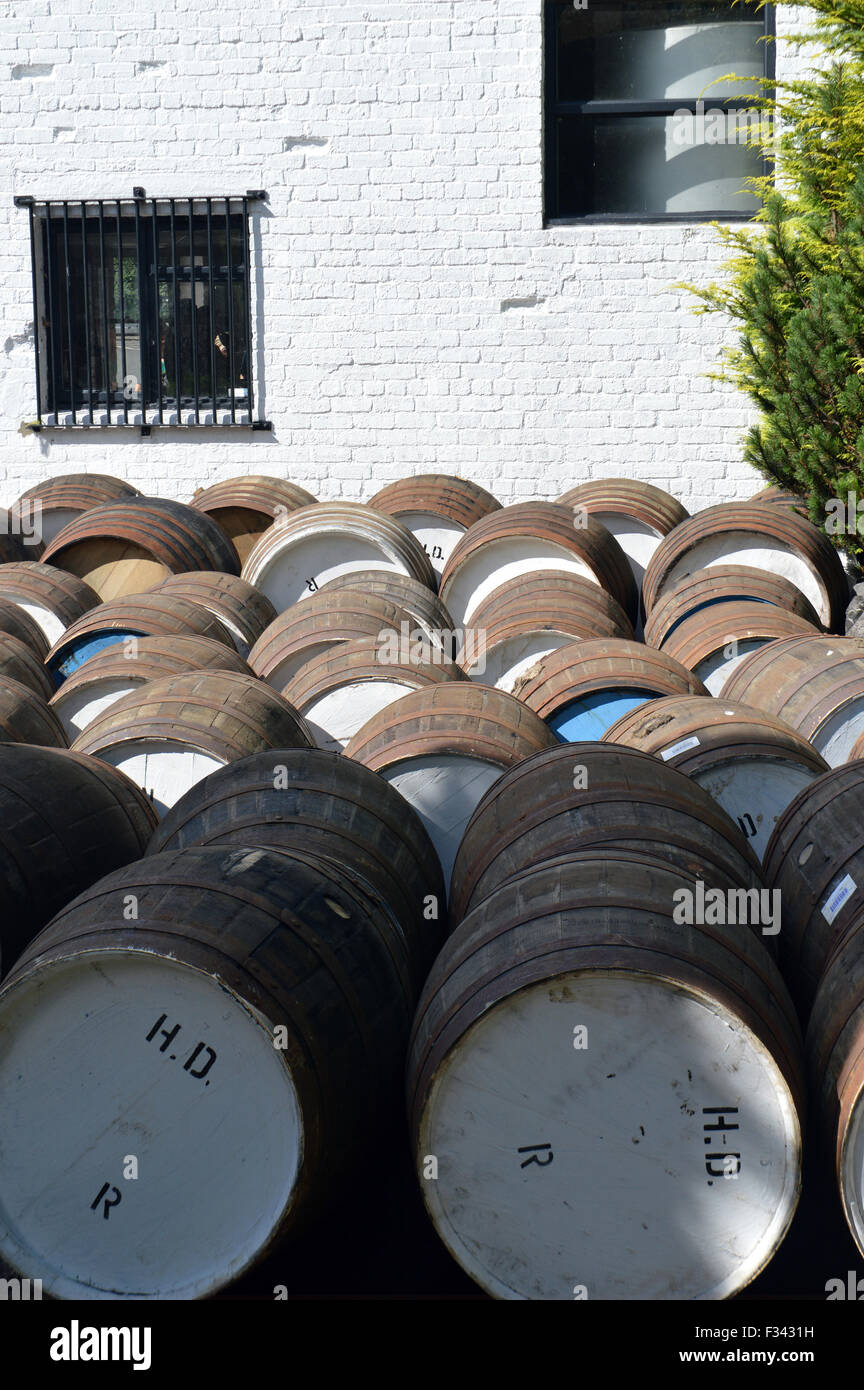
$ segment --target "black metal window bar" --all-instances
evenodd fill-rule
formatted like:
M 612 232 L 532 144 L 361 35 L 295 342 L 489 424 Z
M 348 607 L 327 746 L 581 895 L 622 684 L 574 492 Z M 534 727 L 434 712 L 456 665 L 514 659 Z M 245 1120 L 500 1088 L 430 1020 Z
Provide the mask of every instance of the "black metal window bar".
M 35 333 L 36 417 L 30 428 L 136 427 L 148 435 L 153 426 L 271 428 L 270 422 L 255 418 L 250 251 L 250 204 L 267 197 L 261 190 L 238 197 L 148 198 L 137 188 L 130 199 L 55 200 L 15 197 L 15 204 L 29 210 Z

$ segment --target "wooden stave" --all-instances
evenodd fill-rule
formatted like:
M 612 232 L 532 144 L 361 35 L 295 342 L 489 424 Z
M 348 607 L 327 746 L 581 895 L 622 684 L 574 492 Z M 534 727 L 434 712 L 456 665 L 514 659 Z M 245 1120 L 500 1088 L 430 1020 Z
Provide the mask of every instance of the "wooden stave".
M 6 513 L 5 518 L 0 515 L 0 565 L 14 563 L 18 564 L 40 559 L 44 549 L 42 542 L 33 543 L 24 541 L 23 537 L 14 532 L 14 521 L 11 517 L 11 513 Z
M 33 692 L 49 703 L 54 693 L 54 685 L 44 666 L 29 646 L 13 635 L 0 631 L 0 680 L 12 679 L 31 688 Z
M 301 486 L 292 483 L 287 479 L 265 475 L 239 475 L 231 478 L 220 480 L 204 488 L 196 490 L 188 505 L 205 512 L 212 512 L 227 508 L 237 508 L 260 512 L 261 516 L 269 516 L 271 521 L 279 516 L 303 506 L 314 505 L 319 500 Z
M 321 586 L 320 592 L 342 592 L 347 590 L 365 594 L 380 594 L 404 609 L 431 633 L 438 631 L 448 632 L 454 630 L 454 622 L 438 594 L 426 585 L 410 576 L 383 571 L 366 570 L 335 577 Z
M 640 643 L 617 639 L 593 639 L 589 641 L 571 643 L 554 651 L 518 679 L 514 687 L 514 694 L 543 719 L 547 719 L 575 699 L 597 690 L 621 688 L 644 690 L 649 698 L 662 694 L 708 694 L 701 681 L 672 658 Z
M 784 638 L 767 644 L 745 657 L 724 685 L 721 697 L 750 703 L 781 718 L 808 739 L 812 739 L 826 719 L 842 706 L 846 690 L 864 692 L 864 640 L 819 635 Z M 851 679 L 844 685 L 841 679 L 829 680 L 829 674 L 854 661 L 862 663 L 860 673 L 853 666 Z M 813 688 L 818 679 L 828 691 L 814 699 Z M 828 659 L 823 653 L 829 647 L 834 655 Z M 818 671 L 814 665 L 821 651 L 822 655 Z
M 466 680 L 464 672 L 453 663 L 444 660 L 413 661 L 394 663 L 379 660 L 380 647 L 377 637 L 365 638 L 341 642 L 309 660 L 282 688 L 282 696 L 301 711 L 307 710 L 311 704 L 337 689 L 362 681 L 401 681 L 417 690 L 445 682 L 461 682 Z
M 370 499 L 368 505 L 374 509 L 398 517 L 412 513 L 426 513 L 439 516 L 466 529 L 488 514 L 501 509 L 501 504 L 491 493 L 470 480 L 443 474 L 420 474 L 404 478 L 385 486 Z
M 256 846 L 299 851 L 339 861 L 347 873 L 360 873 L 396 910 L 409 942 L 417 993 L 443 937 L 445 918 L 428 921 L 423 916 L 423 900 L 434 895 L 443 914 L 446 897 L 441 867 L 427 831 L 413 808 L 387 781 L 355 761 L 325 749 L 275 749 L 234 762 L 196 783 L 163 817 L 146 850 L 147 855 L 196 846 Z M 284 769 L 288 785 L 275 789 L 274 764 Z
M 207 670 L 187 672 L 153 681 L 121 698 L 98 716 L 74 742 L 73 750 L 99 757 L 102 750 L 132 742 L 180 742 L 228 761 L 274 746 L 314 746 L 314 739 L 304 719 L 276 691 L 253 678 L 231 672 Z
M 218 571 L 194 571 L 172 576 L 148 592 L 160 592 L 189 600 L 210 611 L 227 627 L 235 647 L 239 648 L 238 641 L 231 628 L 238 628 L 249 650 L 276 616 L 276 610 L 264 594 L 237 576 Z
M 77 510 L 84 511 L 101 504 L 141 495 L 138 489 L 126 481 L 106 474 L 84 473 L 63 475 L 44 479 L 22 493 L 14 502 L 9 511 L 20 517 L 20 503 L 38 499 L 46 509 Z
M 805 519 L 810 520 L 806 500 L 787 490 L 774 486 L 767 486 L 751 496 L 749 502 L 759 502 L 794 507 Z
M 296 510 L 283 517 L 266 531 L 253 548 L 243 566 L 241 577 L 258 586 L 270 563 L 275 560 L 287 540 L 304 540 L 311 536 L 357 531 L 381 549 L 391 560 L 399 563 L 407 574 L 433 590 L 436 586 L 435 575 L 430 560 L 412 534 L 402 523 L 387 514 L 377 512 L 364 504 L 344 502 L 320 502 Z
M 787 546 L 803 558 L 817 578 L 830 613 L 828 628 L 833 631 L 842 626 L 848 599 L 848 584 L 839 556 L 824 534 L 793 510 L 761 502 L 757 503 L 723 503 L 698 513 L 676 528 L 659 545 L 646 570 L 643 585 L 643 599 L 648 617 L 665 590 L 667 574 L 692 548 L 719 532 L 762 533 Z
M 521 615 L 532 616 L 539 622 L 569 620 L 596 629 L 590 635 L 622 638 L 633 641 L 633 627 L 624 611 L 615 599 L 603 589 L 578 575 L 552 571 L 541 571 L 536 575 L 523 577 L 500 586 L 479 604 L 472 617 L 471 624 L 474 629 L 486 629 L 489 646 L 488 631 L 501 626 L 503 630 L 509 621 L 521 621 Z
M 693 610 L 727 601 L 761 601 L 796 614 L 822 630 L 818 616 L 806 596 L 785 578 L 751 567 L 740 565 L 715 565 L 681 579 L 657 599 L 645 624 L 644 639 L 647 645 L 662 648 L 669 633 Z M 716 596 L 722 588 L 730 595 L 719 600 Z
M 629 516 L 663 536 L 689 517 L 689 512 L 672 494 L 652 484 L 628 478 L 605 478 L 582 483 L 566 491 L 556 499 L 558 503 L 571 509 L 582 507 L 590 514 L 602 513 Z
M 413 626 L 413 619 L 407 610 L 378 595 L 351 590 L 330 593 L 326 586 L 315 594 L 284 611 L 266 627 L 250 652 L 249 663 L 260 679 L 265 680 L 288 658 L 295 655 L 309 645 L 317 645 L 316 636 L 327 633 L 327 640 L 337 643 L 375 635 L 383 627 L 397 627 L 405 620 Z
M 475 523 L 459 540 L 450 555 L 442 573 L 439 592 L 444 602 L 460 567 L 481 545 L 519 536 L 527 536 L 556 544 L 580 559 L 596 576 L 598 585 L 614 597 L 632 621 L 636 616 L 638 596 L 631 568 L 622 549 L 608 530 L 588 515 L 586 525 L 576 528 L 569 510 L 556 503 L 526 502 L 507 506 Z
M 661 649 L 691 671 L 699 664 L 734 640 L 741 642 L 762 639 L 769 641 L 795 636 L 822 636 L 822 631 L 802 618 L 762 602 L 730 601 L 694 613 L 684 618 L 666 638 Z
M 1 989 L 3 999 L 32 973 L 71 956 L 109 949 L 106 923 L 113 920 L 116 949 L 153 953 L 181 960 L 275 1024 L 288 1027 L 289 1046 L 281 1050 L 305 1106 L 304 1161 L 290 1204 L 267 1244 L 254 1255 L 256 1264 L 331 1202 L 335 1188 L 350 1176 L 351 1161 L 364 1139 L 373 1137 L 398 1109 L 402 1061 L 410 1027 L 411 1005 L 404 945 L 391 915 L 358 880 L 351 880 L 335 863 L 296 851 L 257 851 L 259 872 L 271 872 L 265 888 L 236 890 L 236 878 L 225 888 L 230 869 L 249 856 L 244 850 L 189 850 L 146 858 L 106 876 L 57 915 L 21 959 Z M 365 965 L 374 968 L 380 981 L 370 1000 L 371 983 L 357 969 L 357 956 L 339 936 L 338 915 L 319 909 L 324 894 L 372 925 L 364 935 Z M 189 915 L 195 922 L 195 939 L 169 928 L 162 908 L 165 885 L 174 890 L 173 901 L 188 887 Z M 245 916 L 233 919 L 231 935 L 220 930 L 213 907 L 214 893 L 244 904 Z M 134 925 L 123 920 L 117 906 L 129 892 L 138 898 L 139 917 Z M 314 1028 L 316 1013 L 332 1021 L 337 1001 L 341 1003 L 342 1030 Z M 330 1008 L 320 1007 L 322 960 L 329 974 Z M 318 921 L 313 931 L 303 920 L 313 906 L 311 885 L 314 889 Z M 234 1266 L 223 1284 L 233 1283 L 245 1270 Z M 353 1042 L 343 1041 L 349 1019 L 353 1024 Z M 254 929 L 262 920 L 274 922 L 269 932 Z M 353 997 L 339 993 L 350 984 L 358 986 Z M 206 898 L 210 912 L 195 911 Z M 154 897 L 152 926 L 147 916 Z M 296 962 L 306 963 L 304 979 Z M 282 922 L 293 930 L 275 930 Z
M 648 853 L 660 846 L 668 858 L 676 845 L 683 853 L 682 864 L 699 863 L 751 887 L 764 884 L 760 865 L 734 823 L 711 796 L 682 773 L 641 750 L 598 742 L 554 745 L 510 769 L 484 794 L 469 820 L 453 867 L 450 896 L 450 920 L 455 923 L 507 878 L 533 864 L 579 849 L 601 845 L 630 843 Z M 584 788 L 574 787 L 574 767 L 593 768 Z M 643 815 L 636 812 L 637 805 L 646 807 Z
M 66 627 L 100 603 L 99 597 L 91 587 L 76 576 L 55 566 L 37 560 L 0 565 L 0 596 L 18 604 L 29 599 L 42 604 L 51 610 Z
M 378 773 L 403 761 L 422 756 L 446 756 L 453 752 L 505 768 L 557 741 L 551 731 L 535 714 L 513 697 L 480 682 L 445 681 L 403 697 L 369 720 L 347 744 L 343 755 L 354 758 Z M 462 728 L 459 719 L 473 721 Z
M 230 634 L 216 615 L 199 604 L 180 596 L 150 591 L 100 604 L 70 626 L 50 650 L 45 659 L 50 669 L 57 670 L 65 659 L 72 654 L 76 642 L 87 636 L 95 636 L 102 632 L 118 631 L 139 637 L 156 636 L 197 636 L 216 641 L 231 649 L 237 650 Z
M 16 638 L 26 646 L 38 660 L 43 661 L 47 658 L 49 645 L 43 631 L 34 618 L 17 603 L 0 597 L 0 631 Z
M 0 685 L 0 743 L 25 743 L 54 748 L 66 749 L 68 745 L 65 733 L 55 713 L 45 700 L 24 684 L 7 677 Z
M 162 498 L 143 496 L 122 502 L 101 504 L 87 511 L 63 528 L 45 550 L 43 559 L 64 568 L 63 557 L 69 549 L 80 543 L 100 540 L 123 540 L 142 549 L 173 573 L 195 570 L 217 570 L 239 575 L 240 567 L 236 551 L 221 528 L 205 512 Z

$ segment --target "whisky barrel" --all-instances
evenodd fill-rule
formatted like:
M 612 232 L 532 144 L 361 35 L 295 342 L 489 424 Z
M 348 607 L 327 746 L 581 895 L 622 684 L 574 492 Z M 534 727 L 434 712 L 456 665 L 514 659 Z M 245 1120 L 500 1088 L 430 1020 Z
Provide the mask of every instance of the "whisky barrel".
M 408 940 L 418 990 L 441 943 L 445 911 L 444 886 L 438 857 L 422 822 L 405 800 L 382 778 L 352 759 L 322 749 L 293 748 L 269 750 L 234 762 L 198 782 L 169 810 L 152 837 L 147 854 L 198 846 L 239 846 L 294 850 L 335 859 L 348 873 L 361 875 L 392 908 Z
M 401 635 L 395 631 L 383 641 L 379 636 L 341 643 L 310 659 L 282 688 L 283 697 L 303 714 L 319 747 L 339 751 L 375 716 L 408 694 L 445 682 L 465 681 L 464 673 L 428 641 L 422 640 L 416 645 L 401 642 Z
M 0 844 L 0 966 L 5 974 L 28 943 L 62 907 L 104 874 L 143 856 L 157 818 L 142 792 L 120 772 L 99 761 L 64 749 L 3 742 L 0 746 L 0 819 L 4 828 Z
M 207 670 L 162 677 L 124 696 L 99 714 L 74 742 L 74 748 L 121 768 L 147 793 L 160 815 L 204 776 L 231 761 L 272 747 L 313 746 L 314 740 L 303 718 L 277 693 L 254 678 L 232 672 Z
M 470 622 L 478 606 L 496 589 L 513 580 L 542 570 L 581 575 L 612 595 L 632 619 L 637 614 L 638 594 L 626 556 L 610 533 L 587 513 L 577 517 L 567 508 L 556 503 L 526 502 L 502 508 L 474 524 L 454 547 L 441 578 L 440 595 L 459 626 Z
M 510 1300 L 691 1300 L 731 1298 L 765 1267 L 788 1230 L 800 1193 L 802 1081 L 801 1043 L 792 1007 L 777 968 L 758 940 L 741 925 L 683 925 L 672 904 L 697 891 L 697 877 L 633 850 L 600 849 L 532 867 L 492 893 L 456 929 L 434 963 L 416 1014 L 409 1053 L 408 1096 L 412 1140 L 424 1201 L 439 1236 L 463 1269 L 493 1297 Z M 438 1161 L 429 1181 L 429 1155 Z
M 615 637 L 633 639 L 632 625 L 618 602 L 596 585 L 580 576 L 546 571 L 516 579 L 494 591 L 475 609 L 468 632 L 469 640 L 461 643 L 467 655 L 461 664 L 469 675 L 511 693 L 518 678 L 554 650 L 579 638 Z
M 723 689 L 722 698 L 742 701 L 781 718 L 811 743 L 832 767 L 848 761 L 856 741 L 864 729 L 864 640 L 828 636 L 799 636 L 768 643 L 746 657 L 732 674 Z
M 768 503 L 774 505 L 792 507 L 806 519 L 810 519 L 806 500 L 796 494 L 774 486 L 768 486 L 755 493 L 749 500 L 753 502 Z
M 546 721 L 562 742 L 600 738 L 614 721 L 629 711 L 663 695 L 679 694 L 702 695 L 707 693 L 700 680 L 664 652 L 657 652 L 639 643 L 617 639 L 595 639 L 567 644 L 552 652 L 535 666 L 523 672 L 514 685 L 513 693 Z
M 10 512 L 17 525 L 26 525 L 38 519 L 41 538 L 47 546 L 62 529 L 81 514 L 105 503 L 121 501 L 140 496 L 139 490 L 126 481 L 109 475 L 94 473 L 82 473 L 56 476 L 44 479 L 21 494 L 12 505 Z
M 380 570 L 361 570 L 334 577 L 320 587 L 328 593 L 350 591 L 352 596 L 357 593 L 380 596 L 403 608 L 424 632 L 445 648 L 454 629 L 453 619 L 437 594 L 425 584 L 409 576 Z
M 394 518 L 357 503 L 331 502 L 304 507 L 284 516 L 264 533 L 247 557 L 241 575 L 267 595 L 278 612 L 321 588 L 330 578 L 374 569 L 411 576 L 433 589 L 436 577 L 427 556 L 406 526 Z
M 438 579 L 458 539 L 477 521 L 501 508 L 501 504 L 487 491 L 475 483 L 455 476 L 439 474 L 424 474 L 402 479 L 386 486 L 370 499 L 369 506 L 397 518 L 410 530 L 429 557 Z
M 218 570 L 239 574 L 239 559 L 229 539 L 215 521 L 204 513 L 182 504 L 157 497 L 141 497 L 97 506 L 67 524 L 47 546 L 42 558 L 84 579 L 104 601 L 142 593 L 173 574 L 191 570 Z
M 554 736 L 544 723 L 521 702 L 499 690 L 468 681 L 448 681 L 407 695 L 373 717 L 348 743 L 344 753 L 383 775 L 416 810 L 434 842 L 448 885 L 453 861 L 468 820 L 483 792 L 497 780 L 503 770 L 554 742 Z
M 827 764 L 809 743 L 779 719 L 745 705 L 700 697 L 665 697 L 622 717 L 606 731 L 603 742 L 626 745 L 655 755 L 693 779 L 715 798 L 739 828 L 755 853 L 761 860 L 777 820 L 795 796 L 827 770 Z
M 838 554 L 825 535 L 793 509 L 762 502 L 721 504 L 704 510 L 676 527 L 659 545 L 647 569 L 642 593 L 649 616 L 659 598 L 681 578 L 717 565 L 740 564 L 765 569 L 794 583 L 813 605 L 822 625 L 831 632 L 841 627 L 848 599 L 848 583 Z
M 5 633 L 18 639 L 40 660 L 44 660 L 48 652 L 48 641 L 41 627 L 30 614 L 16 602 L 5 598 L 0 598 L 0 633 Z
M 196 602 L 158 590 L 103 603 L 91 610 L 69 627 L 46 656 L 46 664 L 58 683 L 72 674 L 97 653 L 124 644 L 134 651 L 134 645 L 126 639 L 150 636 L 182 635 L 206 637 L 235 650 L 230 634 L 216 616 Z
M 27 686 L 44 700 L 51 700 L 55 687 L 43 664 L 30 647 L 12 634 L 0 632 L 0 678 L 5 679 L 10 678 Z
M 651 484 L 628 478 L 607 478 L 582 483 L 561 495 L 557 502 L 573 510 L 582 509 L 597 520 L 615 537 L 628 559 L 637 586 L 641 587 L 644 572 L 660 541 L 676 526 L 687 519 L 689 514 L 680 502 L 666 491 Z
M 795 636 L 821 636 L 821 629 L 794 614 L 761 602 L 728 602 L 702 609 L 685 617 L 666 638 L 661 650 L 698 676 L 712 695 L 719 695 L 732 673 L 746 656 L 768 642 Z
M 296 676 L 307 662 L 341 643 L 376 637 L 383 631 L 401 632 L 404 622 L 410 636 L 416 625 L 407 610 L 378 594 L 366 594 L 359 590 L 333 590 L 328 586 L 301 602 L 293 605 L 268 625 L 249 654 L 250 665 L 258 676 L 280 690 Z
M 815 609 L 795 585 L 780 576 L 743 565 L 713 565 L 707 569 L 682 578 L 666 590 L 654 605 L 645 625 L 644 639 L 647 644 L 659 648 L 664 647 L 666 640 L 685 619 L 696 613 L 724 603 L 741 601 L 766 603 L 803 618 L 818 628 L 820 624 Z
M 454 923 L 513 875 L 572 851 L 597 850 L 612 846 L 632 848 L 642 854 L 660 856 L 686 873 L 697 867 L 707 886 L 765 887 L 758 862 L 740 832 L 716 801 L 681 772 L 640 750 L 594 742 L 558 746 L 527 758 L 502 776 L 477 805 L 466 828 L 453 869 L 449 917 Z M 758 932 L 770 946 L 772 935 Z
M 820 979 L 838 946 L 864 922 L 864 819 L 860 813 L 864 791 L 864 763 L 857 761 L 827 772 L 798 793 L 778 820 L 764 856 L 764 870 L 769 886 L 781 892 L 783 904 L 783 930 L 780 938 L 781 966 L 805 1017 L 810 1008 Z
M 41 628 L 50 646 L 56 642 L 65 629 L 100 602 L 99 597 L 92 588 L 77 577 L 55 566 L 34 561 L 0 565 L 0 597 L 21 607 Z
M 267 849 L 205 848 L 155 855 L 108 875 L 59 914 L 16 966 L 0 993 L 0 1125 L 5 1136 L 0 1163 L 0 1258 L 42 1279 L 45 1292 L 62 1299 L 191 1300 L 222 1289 L 337 1194 L 394 1125 L 412 1009 L 406 942 L 385 905 L 332 861 Z M 138 1182 L 123 1181 L 130 1149 L 138 1161 Z M 51 1191 L 48 1213 L 38 1195 Z
M 159 592 L 194 602 L 215 615 L 230 635 L 236 649 L 243 658 L 247 658 L 252 647 L 276 616 L 276 612 L 269 600 L 258 590 L 238 576 L 216 571 L 200 571 L 175 575 L 158 585 Z
M 242 565 L 255 545 L 276 520 L 302 507 L 315 504 L 317 499 L 305 489 L 281 478 L 261 475 L 249 475 L 222 480 L 204 489 L 198 489 L 190 501 L 191 506 L 209 515 L 218 523 L 234 545 Z
M 65 748 L 67 744 L 65 733 L 59 720 L 44 698 L 36 693 L 31 687 L 8 676 L 0 685 L 0 743 L 20 743 L 51 747 Z
M 223 642 L 200 636 L 178 636 L 170 635 L 144 636 L 134 642 L 110 645 L 91 656 L 68 677 L 56 691 L 52 686 L 51 706 L 59 718 L 70 741 L 74 740 L 102 711 L 142 685 L 166 676 L 207 669 L 237 672 L 248 677 L 253 674 L 249 666 L 235 650 Z

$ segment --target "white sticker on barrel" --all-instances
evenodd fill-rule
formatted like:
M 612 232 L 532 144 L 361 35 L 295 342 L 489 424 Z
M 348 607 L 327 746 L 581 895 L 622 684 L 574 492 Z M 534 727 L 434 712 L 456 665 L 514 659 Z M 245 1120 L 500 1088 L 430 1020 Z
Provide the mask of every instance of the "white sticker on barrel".
M 829 924 L 833 922 L 842 908 L 856 890 L 857 885 L 848 873 L 833 890 L 821 908 L 821 914 Z
M 699 739 L 695 735 L 677 742 L 666 749 L 661 751 L 660 755 L 663 760 L 668 760 L 689 749 L 699 746 Z

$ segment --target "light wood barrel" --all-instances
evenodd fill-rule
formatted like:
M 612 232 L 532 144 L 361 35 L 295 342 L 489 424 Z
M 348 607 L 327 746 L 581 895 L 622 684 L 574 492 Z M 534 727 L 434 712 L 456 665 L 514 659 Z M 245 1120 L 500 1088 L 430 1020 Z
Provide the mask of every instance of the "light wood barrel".
M 34 561 L 0 565 L 0 596 L 24 609 L 42 629 L 50 646 L 56 642 L 65 629 L 100 602 L 99 597 L 93 589 L 77 577 L 55 566 Z
M 42 539 L 47 546 L 64 527 L 82 513 L 104 504 L 140 496 L 139 490 L 126 481 L 106 474 L 82 473 L 45 478 L 21 494 L 9 511 L 18 524 L 39 516 Z
M 66 748 L 67 740 L 60 721 L 45 699 L 27 685 L 8 677 L 0 685 L 0 743 L 23 743 L 49 747 Z
M 722 698 L 742 701 L 780 717 L 812 744 L 832 768 L 848 760 L 864 727 L 864 640 L 829 636 L 800 636 L 767 643 L 743 659 L 724 686 Z
M 251 648 L 277 616 L 272 604 L 261 592 L 238 576 L 216 571 L 200 571 L 174 575 L 157 586 L 160 592 L 182 598 L 197 604 L 214 614 L 229 633 L 236 649 L 243 658 L 248 658 Z
M 436 574 L 439 578 L 454 546 L 467 529 L 486 515 L 501 509 L 501 505 L 493 495 L 475 483 L 455 476 L 439 474 L 424 474 L 402 479 L 386 486 L 369 500 L 370 507 L 398 518 L 410 530 L 429 557 Z
M 837 947 L 864 922 L 864 818 L 860 815 L 864 788 L 864 763 L 856 762 L 831 770 L 812 782 L 791 801 L 779 819 L 764 856 L 764 871 L 771 887 L 781 892 L 783 904 L 783 929 L 779 942 L 782 969 L 805 1018 L 809 1011 L 820 979 Z
M 546 725 L 519 700 L 491 687 L 468 681 L 448 681 L 407 695 L 373 717 L 347 745 L 344 753 L 383 775 L 412 805 L 427 828 L 441 861 L 445 882 L 449 884 L 453 861 L 466 825 L 481 795 L 509 767 L 556 740 Z
M 206 637 L 234 650 L 234 644 L 229 633 L 214 613 L 194 601 L 158 590 L 102 604 L 91 610 L 69 627 L 47 655 L 46 664 L 58 683 L 70 676 L 97 653 L 123 644 L 125 639 L 159 635 L 180 635 Z
M 51 700 L 55 687 L 43 664 L 30 647 L 12 634 L 0 632 L 0 677 L 12 679 L 26 685 L 44 700 Z
M 398 520 L 358 503 L 332 502 L 301 508 L 283 517 L 266 531 L 246 559 L 242 576 L 268 596 L 278 613 L 318 590 L 331 578 L 377 568 L 387 572 L 409 575 L 433 589 L 437 581 L 429 559 L 409 530 Z
M 644 639 L 647 644 L 659 648 L 664 647 L 666 640 L 687 617 L 716 605 L 739 601 L 767 603 L 803 618 L 818 628 L 820 624 L 815 609 L 795 585 L 780 576 L 743 565 L 713 565 L 707 569 L 682 578 L 666 590 L 654 605 L 645 625 Z
M 205 670 L 164 677 L 151 682 L 116 701 L 95 718 L 74 743 L 74 750 L 95 756 L 120 768 L 145 790 L 160 815 L 202 777 L 233 760 L 273 747 L 314 746 L 314 740 L 304 720 L 281 696 L 257 679 L 232 672 Z
M 96 506 L 65 526 L 46 548 L 43 558 L 84 579 L 104 601 L 142 593 L 175 573 L 192 570 L 217 570 L 239 574 L 239 561 L 235 549 L 219 525 L 203 512 L 173 501 L 151 496 Z
M 0 844 L 0 966 L 5 975 L 26 945 L 60 909 L 105 874 L 143 856 L 158 819 L 140 789 L 118 770 L 67 749 L 0 742 L 0 815 L 4 829 Z
M 651 484 L 628 478 L 608 478 L 585 482 L 568 490 L 557 501 L 572 510 L 578 508 L 595 517 L 615 538 L 628 558 L 637 586 L 641 586 L 645 570 L 659 543 L 672 529 L 688 518 L 689 514 L 682 504 L 668 492 Z
M 284 479 L 262 475 L 249 475 L 222 480 L 205 489 L 199 489 L 190 501 L 191 506 L 211 516 L 222 528 L 234 545 L 242 565 L 255 545 L 275 521 L 301 507 L 315 504 L 317 499 L 305 489 Z
M 148 682 L 184 672 L 210 670 L 234 671 L 250 678 L 253 674 L 248 665 L 235 650 L 224 642 L 198 636 L 169 635 L 143 636 L 133 644 L 111 645 L 92 655 L 67 678 L 57 691 L 52 688 L 51 706 L 59 718 L 70 741 L 78 737 L 98 715 L 117 701 Z
M 68 1300 L 186 1300 L 206 1297 L 228 1284 L 335 1196 L 394 1127 L 411 1012 L 410 972 L 405 941 L 386 905 L 336 864 L 296 852 L 237 848 L 198 848 L 148 857 L 104 878 L 59 915 L 21 959 L 0 994 L 0 1123 L 5 1137 L 0 1164 L 0 1258 L 42 1279 L 45 1293 Z M 138 1181 L 124 1181 L 125 1154 L 138 1158 Z M 52 1191 L 47 1225 L 38 1195 Z
M 821 629 L 795 614 L 758 601 L 731 601 L 702 609 L 685 617 L 666 637 L 661 650 L 698 676 L 712 695 L 719 695 L 733 672 L 745 657 L 768 642 L 795 636 L 821 636 Z
M 409 694 L 444 682 L 465 681 L 464 673 L 429 642 L 421 638 L 415 650 L 408 636 L 403 644 L 397 630 L 392 633 L 394 651 L 377 636 L 341 643 L 310 659 L 282 689 L 283 697 L 303 714 L 319 747 L 339 751 L 378 714 Z
M 684 926 L 672 915 L 677 893 L 696 890 L 697 877 L 631 850 L 598 850 L 535 866 L 492 893 L 455 930 L 434 964 L 415 1017 L 408 1063 L 409 1111 L 417 1172 L 429 1215 L 446 1246 L 474 1281 L 496 1298 L 509 1300 L 720 1299 L 733 1296 L 768 1264 L 790 1225 L 800 1193 L 802 1080 L 801 1044 L 793 1009 L 775 965 L 758 940 L 742 926 Z
M 696 866 L 708 886 L 765 887 L 758 862 L 743 836 L 714 798 L 681 772 L 646 753 L 626 747 L 588 742 L 552 748 L 528 758 L 502 776 L 478 803 L 464 833 L 453 870 L 451 889 L 451 921 L 456 922 L 509 878 L 547 860 L 572 852 L 617 846 L 660 857 L 688 873 Z M 774 938 L 760 934 L 769 947 Z
M 762 502 L 721 504 L 704 510 L 676 527 L 659 545 L 646 571 L 643 592 L 646 611 L 650 615 L 659 598 L 681 578 L 717 565 L 741 564 L 765 569 L 792 581 L 810 601 L 824 627 L 832 632 L 841 628 L 848 599 L 848 583 L 838 553 L 824 534 L 792 509 Z
M 701 697 L 664 697 L 616 721 L 604 734 L 604 742 L 626 745 L 653 754 L 690 777 L 714 797 L 740 829 L 758 858 L 762 858 L 776 822 L 794 797 L 827 770 L 827 764 L 806 740 L 777 718 L 742 704 Z
M 441 579 L 440 595 L 459 626 L 470 622 L 478 606 L 496 589 L 513 580 L 542 570 L 577 574 L 599 585 L 614 597 L 632 619 L 637 614 L 638 594 L 626 556 L 612 535 L 590 515 L 575 516 L 571 510 L 556 503 L 528 502 L 505 507 L 474 524 L 453 549 Z
M 437 635 L 454 631 L 453 619 L 437 594 L 425 584 L 409 576 L 381 570 L 361 570 L 334 577 L 321 586 L 322 591 L 333 592 L 349 591 L 383 597 L 403 608 L 432 639 L 437 641 Z
M 664 652 L 658 652 L 639 643 L 616 639 L 592 639 L 560 647 L 524 673 L 515 683 L 513 693 L 547 722 L 562 742 L 600 738 L 611 724 L 625 713 L 663 695 L 678 694 L 703 695 L 707 693 L 700 680 Z
M 275 749 L 233 762 L 195 785 L 166 814 L 152 838 L 147 854 L 198 846 L 260 846 L 273 849 L 297 850 L 334 859 L 348 872 L 362 876 L 393 909 L 406 935 L 418 992 L 441 943 L 446 918 L 444 886 L 437 854 L 421 821 L 405 800 L 382 778 L 352 759 L 319 749 Z
M 48 653 L 48 642 L 42 629 L 33 617 L 16 602 L 0 597 L 0 631 L 18 639 L 40 660 L 44 660 Z
M 462 645 L 467 649 L 463 667 L 469 675 L 511 693 L 518 678 L 554 650 L 579 638 L 615 637 L 633 639 L 632 625 L 618 602 L 593 583 L 579 576 L 546 571 L 513 580 L 492 592 L 475 610 L 470 627 L 473 640 Z M 482 661 L 476 659 L 476 653 L 482 653 Z

